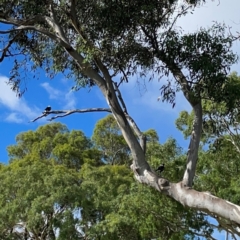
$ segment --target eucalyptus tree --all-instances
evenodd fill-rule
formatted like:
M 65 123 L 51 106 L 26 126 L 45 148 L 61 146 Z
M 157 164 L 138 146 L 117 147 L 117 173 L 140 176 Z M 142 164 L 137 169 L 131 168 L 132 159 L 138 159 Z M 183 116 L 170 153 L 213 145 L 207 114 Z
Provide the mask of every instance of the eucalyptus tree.
M 114 164 L 118 164 L 129 163 L 129 149 L 121 133 L 120 129 L 117 124 L 117 123 L 112 115 L 108 115 L 104 118 L 99 120 L 96 124 L 93 132 L 92 139 L 96 147 L 102 152 L 103 158 L 105 162 L 113 165 Z
M 76 88 L 88 86 L 97 86 L 101 91 L 109 107 L 107 110 L 103 108 L 51 111 L 39 116 L 34 120 L 56 113 L 50 120 L 77 112 L 96 111 L 106 111 L 112 113 L 118 124 L 131 152 L 133 161 L 131 167 L 137 180 L 154 188 L 158 191 L 174 199 L 185 206 L 208 213 L 213 216 L 219 216 L 218 220 L 224 219 L 230 222 L 229 228 L 237 229 L 240 223 L 240 207 L 206 192 L 201 192 L 191 189 L 197 165 L 199 144 L 202 131 L 202 99 L 207 98 L 214 102 L 219 102 L 224 95 L 225 85 L 230 66 L 237 62 L 237 57 L 231 50 L 231 46 L 235 38 L 225 32 L 225 27 L 215 23 L 210 29 L 203 29 L 191 34 L 186 34 L 176 27 L 176 21 L 205 1 L 197 0 L 176 1 L 178 0 L 164 1 L 154 0 L 150 2 L 141 0 L 119 1 L 98 0 L 80 1 L 73 0 L 53 1 L 12 1 L 0 0 L 0 21 L 4 26 L 4 30 L 0 31 L 3 46 L 0 61 L 9 58 L 15 59 L 9 82 L 14 90 L 21 96 L 25 89 L 24 80 L 20 70 L 29 71 L 36 71 L 39 67 L 44 69 L 52 77 L 61 72 L 76 80 Z M 146 147 L 146 138 L 130 115 L 122 97 L 119 86 L 128 82 L 130 77 L 139 74 L 143 78 L 148 76 L 152 79 L 168 76 L 170 80 L 162 87 L 162 99 L 174 105 L 176 92 L 182 91 L 185 97 L 192 107 L 194 114 L 194 122 L 192 127 L 189 148 L 186 158 L 186 165 L 184 173 L 180 181 L 176 183 L 159 176 L 152 170 L 145 157 Z M 231 107 L 229 99 L 225 98 L 226 106 Z M 117 82 L 115 75 L 121 76 Z

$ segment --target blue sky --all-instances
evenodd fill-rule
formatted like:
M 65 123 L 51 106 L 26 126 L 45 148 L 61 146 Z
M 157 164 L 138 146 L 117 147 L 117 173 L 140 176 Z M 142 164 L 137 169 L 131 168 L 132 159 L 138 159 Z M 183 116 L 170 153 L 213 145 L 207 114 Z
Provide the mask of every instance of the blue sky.
M 41 76 L 39 80 L 31 79 L 27 82 L 28 91 L 19 100 L 6 83 L 13 63 L 10 59 L 0 64 L 0 131 L 1 135 L 0 142 L 0 162 L 6 163 L 8 159 L 6 147 L 15 143 L 15 139 L 16 135 L 23 131 L 34 130 L 48 121 L 41 119 L 34 123 L 29 123 L 30 120 L 38 116 L 48 104 L 55 110 L 96 107 L 108 107 L 102 95 L 98 89 L 94 88 L 90 91 L 87 89 L 83 89 L 77 92 L 71 92 L 71 88 L 75 83 L 60 76 L 52 80 L 48 79 L 43 72 L 40 72 Z M 174 109 L 169 105 L 156 100 L 160 94 L 159 90 L 161 86 L 159 82 L 155 81 L 148 83 L 137 84 L 136 79 L 132 79 L 130 83 L 122 86 L 121 88 L 124 99 L 127 105 L 129 114 L 133 117 L 142 131 L 152 128 L 157 130 L 162 144 L 167 138 L 172 137 L 176 138 L 180 146 L 186 149 L 188 142 L 183 139 L 182 135 L 175 127 L 174 122 L 181 110 L 190 110 L 190 106 L 180 93 L 177 97 L 177 103 Z M 231 32 L 240 31 L 240 17 L 239 13 L 240 5 L 240 0 L 222 0 L 218 1 L 209 1 L 209 3 L 197 9 L 193 14 L 181 19 L 178 23 L 186 32 L 196 31 L 201 27 L 210 27 L 214 21 L 223 22 L 232 27 Z M 84 113 L 82 114 L 76 114 L 63 118 L 57 120 L 67 125 L 70 130 L 75 129 L 82 130 L 87 136 L 91 137 L 96 121 L 105 116 L 105 113 Z M 233 66 L 232 70 L 236 71 L 240 74 L 239 64 Z M 239 53 L 239 43 L 234 45 L 234 51 Z M 222 234 L 216 239 L 223 239 Z

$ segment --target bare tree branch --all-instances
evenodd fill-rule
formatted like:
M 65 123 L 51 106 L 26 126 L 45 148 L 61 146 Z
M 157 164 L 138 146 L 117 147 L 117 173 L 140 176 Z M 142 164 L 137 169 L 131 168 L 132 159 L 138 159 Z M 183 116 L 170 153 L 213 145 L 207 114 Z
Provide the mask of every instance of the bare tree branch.
M 193 126 L 193 130 L 190 138 L 190 142 L 187 155 L 187 164 L 185 172 L 183 177 L 183 181 L 185 185 L 191 187 L 192 185 L 196 170 L 198 155 L 198 151 L 202 129 L 202 107 L 201 103 L 199 103 L 193 107 L 193 111 L 195 116 L 194 119 Z
M 113 82 L 114 86 L 115 92 L 117 92 L 117 96 L 122 106 L 126 117 L 131 124 L 140 141 L 140 144 L 144 152 L 144 155 L 146 152 L 146 137 L 141 131 L 138 127 L 134 120 L 131 118 L 127 111 L 127 108 L 123 99 L 120 91 L 116 82 Z
M 78 19 L 76 13 L 76 1 L 74 0 L 70 0 L 70 16 L 72 24 L 76 32 L 80 34 L 81 36 L 79 29 L 79 23 L 77 19 Z
M 51 18 L 47 17 L 45 17 L 45 19 L 48 23 L 55 31 L 62 40 L 69 44 L 69 42 L 62 28 L 59 24 L 52 5 L 51 3 L 49 7 Z
M 230 232 L 231 235 L 234 240 L 237 240 L 236 236 L 232 233 Z
M 41 118 L 45 117 L 49 114 L 47 113 L 43 113 L 43 114 L 34 119 L 29 121 L 30 122 L 34 122 Z
M 125 72 L 119 64 L 119 70 L 122 72 L 123 76 L 122 80 L 120 81 L 117 87 L 119 87 L 125 78 L 126 83 L 127 81 L 128 83 L 128 78 L 126 74 L 125 73 Z
M 56 111 L 43 112 L 43 114 L 32 120 L 29 122 L 34 122 L 41 118 L 48 116 L 50 114 L 64 114 L 62 115 L 58 115 L 50 118 L 48 121 L 51 121 L 57 118 L 65 117 L 66 116 L 70 115 L 74 113 L 78 113 L 95 112 L 107 112 L 111 113 L 111 110 L 107 108 L 91 108 L 87 109 L 83 109 L 67 110 L 54 110 Z
M 168 36 L 169 34 L 169 33 L 173 28 L 175 25 L 177 21 L 183 14 L 185 12 L 191 8 L 192 8 L 192 6 L 188 6 L 184 8 L 180 7 L 180 10 L 178 10 L 178 14 L 175 16 L 172 22 L 172 23 L 168 29 L 167 34 Z M 164 44 L 166 41 L 167 37 L 166 37 L 162 44 Z M 166 15 L 170 13 L 172 12 L 166 12 Z
M 174 76 L 176 80 L 181 86 L 183 93 L 185 97 L 192 107 L 195 117 L 194 115 L 194 120 L 192 133 L 189 146 L 187 158 L 187 164 L 185 172 L 183 177 L 183 181 L 185 186 L 191 187 L 193 182 L 193 179 L 195 175 L 196 168 L 198 156 L 198 152 L 200 140 L 202 132 L 202 108 L 201 99 L 198 98 L 194 96 L 191 92 L 191 90 L 187 80 L 185 76 L 179 67 L 174 61 L 170 61 L 166 60 L 164 51 L 158 51 L 158 49 L 157 48 L 155 55 L 156 53 L 158 58 L 163 62 L 168 65 L 169 70 L 171 71 Z
M 131 116 L 126 113 L 125 114 L 125 115 L 127 119 L 130 123 L 133 128 L 134 131 L 137 135 L 140 141 L 140 145 L 145 155 L 146 151 L 146 137 L 141 131 L 138 127 L 137 125 Z

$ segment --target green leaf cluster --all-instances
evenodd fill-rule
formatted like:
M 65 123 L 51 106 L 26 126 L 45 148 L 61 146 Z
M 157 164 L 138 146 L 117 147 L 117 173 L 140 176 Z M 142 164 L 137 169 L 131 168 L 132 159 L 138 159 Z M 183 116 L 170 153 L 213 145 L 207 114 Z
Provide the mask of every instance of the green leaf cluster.
M 121 163 L 119 164 L 127 163 L 129 159 L 130 151 L 128 146 L 125 141 L 117 124 L 117 123 L 112 115 L 108 115 L 108 116 L 98 121 L 95 127 L 93 134 L 92 139 L 95 145 L 98 149 L 102 151 L 103 155 L 103 159 L 108 163 L 112 164 Z
M 62 164 L 69 168 L 74 168 L 79 170 L 82 163 L 88 159 L 91 159 L 93 154 L 95 159 L 99 162 L 100 160 L 100 154 L 96 150 L 91 148 L 92 144 L 90 140 L 85 136 L 83 132 L 74 130 L 70 132 L 65 125 L 58 123 L 54 123 L 48 125 L 39 127 L 37 131 L 30 131 L 19 134 L 16 138 L 16 145 L 8 146 L 8 151 L 10 159 L 10 162 L 16 160 L 24 158 L 33 159 L 31 158 L 42 159 L 46 159 L 54 161 L 55 163 Z

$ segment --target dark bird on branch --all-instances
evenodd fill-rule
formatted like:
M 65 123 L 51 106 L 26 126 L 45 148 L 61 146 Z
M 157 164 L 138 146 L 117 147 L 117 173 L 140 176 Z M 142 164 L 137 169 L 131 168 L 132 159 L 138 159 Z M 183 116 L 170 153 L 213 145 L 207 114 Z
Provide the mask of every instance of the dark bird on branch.
M 47 112 L 51 111 L 51 106 L 48 105 L 45 109 L 45 112 Z
M 155 171 L 159 171 L 160 173 L 163 172 L 164 168 L 164 164 L 160 165 Z

